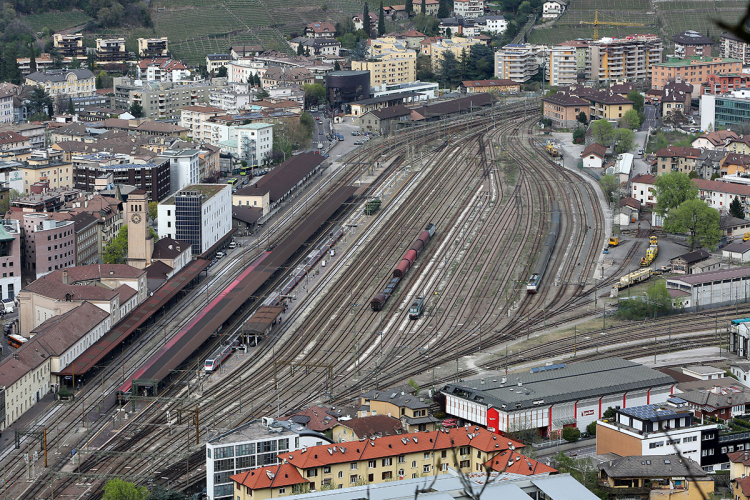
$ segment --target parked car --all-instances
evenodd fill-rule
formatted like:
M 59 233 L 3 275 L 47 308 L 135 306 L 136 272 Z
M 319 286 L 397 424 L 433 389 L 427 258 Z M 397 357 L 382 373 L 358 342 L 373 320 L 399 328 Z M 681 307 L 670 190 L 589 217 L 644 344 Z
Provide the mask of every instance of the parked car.
M 216 259 L 220 259 L 227 255 L 223 252 L 220 251 L 216 253 Z

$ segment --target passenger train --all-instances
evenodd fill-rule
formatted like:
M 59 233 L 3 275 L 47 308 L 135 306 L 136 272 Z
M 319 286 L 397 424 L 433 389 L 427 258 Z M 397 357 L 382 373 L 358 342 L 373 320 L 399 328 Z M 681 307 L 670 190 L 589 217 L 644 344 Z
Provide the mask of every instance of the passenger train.
M 535 294 L 537 291 L 543 279 L 550 259 L 556 245 L 557 238 L 560 230 L 560 220 L 561 216 L 558 201 L 552 201 L 551 215 L 552 213 L 550 228 L 548 234 L 538 260 L 528 281 L 526 289 L 528 294 Z

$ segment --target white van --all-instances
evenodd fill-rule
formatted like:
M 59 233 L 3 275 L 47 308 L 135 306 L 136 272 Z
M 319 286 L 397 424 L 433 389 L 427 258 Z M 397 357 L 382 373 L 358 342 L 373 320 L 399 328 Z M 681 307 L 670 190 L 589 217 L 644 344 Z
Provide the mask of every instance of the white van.
M 220 251 L 216 253 L 216 258 L 219 259 L 220 259 L 227 255 L 225 253 Z
M 231 249 L 235 249 L 237 247 L 237 243 L 233 241 L 229 243 L 228 248 Z

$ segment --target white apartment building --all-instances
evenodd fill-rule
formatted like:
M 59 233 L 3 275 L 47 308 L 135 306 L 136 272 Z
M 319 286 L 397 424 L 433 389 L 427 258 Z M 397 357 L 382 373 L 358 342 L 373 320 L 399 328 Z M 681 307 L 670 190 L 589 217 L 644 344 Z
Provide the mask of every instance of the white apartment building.
M 242 110 L 247 109 L 248 105 L 253 101 L 253 95 L 246 91 L 242 92 L 225 89 L 220 89 L 209 94 L 209 103 L 211 107 L 219 108 L 225 110 L 229 114 L 237 114 Z
M 651 67 L 655 64 L 661 63 L 663 48 L 662 40 L 657 36 L 649 34 L 645 35 L 635 35 L 625 39 L 605 38 L 596 41 L 590 42 L 586 64 L 586 78 L 598 82 L 637 81 L 645 80 L 651 78 Z
M 232 195 L 231 186 L 227 184 L 192 184 L 177 192 L 158 206 L 158 234 L 160 238 L 167 237 L 191 244 L 192 255 L 199 255 L 204 253 L 223 238 L 232 228 L 231 206 L 232 202 Z
M 198 183 L 200 181 L 199 176 L 199 160 L 200 149 L 187 149 L 179 150 L 165 149 L 159 156 L 162 160 L 167 159 L 170 163 L 170 192 L 174 192 L 182 189 L 189 185 Z
M 272 152 L 273 138 L 273 125 L 265 123 L 252 123 L 236 127 L 237 131 L 237 154 L 240 159 L 247 161 L 248 165 L 262 165 L 266 163 Z
M 498 50 L 495 54 L 495 77 L 501 79 L 509 79 L 521 83 L 527 82 L 534 75 L 539 71 L 539 63 L 537 57 L 538 49 L 534 46 L 527 44 L 509 44 Z
M 14 114 L 13 99 L 14 93 L 8 90 L 0 90 L 0 123 L 7 123 L 12 122 L 14 118 Z
M 701 179 L 697 178 L 692 180 L 699 190 L 698 197 L 711 207 L 725 214 L 735 197 L 739 199 L 744 209 L 750 212 L 750 185 L 743 183 Z M 654 184 L 655 176 L 640 174 L 631 180 L 631 196 L 645 205 L 655 206 L 657 201 Z
M 173 82 L 190 81 L 191 71 L 180 61 L 167 58 L 142 59 L 137 66 L 137 78 L 141 80 L 164 82 Z
M 187 136 L 191 138 L 196 142 L 207 141 L 202 135 L 202 124 L 209 119 L 226 113 L 224 109 L 208 106 L 188 106 L 181 108 L 180 126 L 190 129 Z
M 327 437 L 308 430 L 302 425 L 287 421 L 274 422 L 271 418 L 265 417 L 261 420 L 254 420 L 209 440 L 206 444 L 206 463 L 207 495 L 209 500 L 233 500 L 233 482 L 229 479 L 232 475 L 252 469 L 280 463 L 277 456 L 283 452 L 292 452 L 299 449 L 332 443 Z
M 553 19 L 558 17 L 565 11 L 567 2 L 563 0 L 547 0 L 543 5 L 543 19 Z
M 484 15 L 484 0 L 454 0 L 454 6 L 453 8 L 454 16 L 462 16 L 468 19 L 475 19 Z
M 577 79 L 576 47 L 556 46 L 550 48 L 546 67 L 547 79 L 551 86 L 563 86 L 575 84 Z
M 257 75 L 262 78 L 267 68 L 266 63 L 262 61 L 258 61 L 253 58 L 240 58 L 240 59 L 232 61 L 226 64 L 228 82 L 233 83 L 247 83 L 250 76 L 253 75 Z
M 477 24 L 479 24 L 482 31 L 486 31 L 495 34 L 499 34 L 504 33 L 507 29 L 508 24 L 506 19 L 501 15 L 494 15 L 490 16 L 485 16 L 477 20 Z
M 742 60 L 744 66 L 750 65 L 750 43 L 741 39 L 736 35 L 730 32 L 726 32 L 721 35 L 720 56 L 724 58 L 730 58 Z

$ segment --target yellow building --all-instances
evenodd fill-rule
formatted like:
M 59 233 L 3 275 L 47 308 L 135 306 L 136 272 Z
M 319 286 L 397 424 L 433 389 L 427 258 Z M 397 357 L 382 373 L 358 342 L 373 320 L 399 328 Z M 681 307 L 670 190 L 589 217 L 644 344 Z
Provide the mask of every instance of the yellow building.
M 234 475 L 230 478 L 235 483 L 234 496 L 239 500 L 253 500 L 282 497 L 310 490 L 323 490 L 382 483 L 400 479 L 426 477 L 447 473 L 450 468 L 466 473 L 492 471 L 512 473 L 527 476 L 547 475 L 557 470 L 522 455 L 517 450 L 525 445 L 478 427 L 466 427 L 449 430 L 396 435 L 335 445 L 317 446 L 278 455 L 285 463 L 280 466 L 265 467 Z
M 53 189 L 73 187 L 75 184 L 75 173 L 72 164 L 67 162 L 50 161 L 33 164 L 30 162 L 26 165 L 20 166 L 18 169 L 23 179 L 23 194 L 30 194 L 30 186 L 38 182 L 49 182 L 49 188 Z
M 434 43 L 432 43 L 430 48 L 431 62 L 433 68 L 438 68 L 441 61 L 446 52 L 452 52 L 457 59 L 461 59 L 462 52 L 466 51 L 467 56 L 470 52 L 471 46 L 477 43 L 481 43 L 480 40 L 467 37 L 454 37 L 449 39 L 445 38 L 441 39 Z
M 386 415 L 401 419 L 404 432 L 429 431 L 435 431 L 440 420 L 429 415 L 430 400 L 404 392 L 398 392 L 394 395 L 387 391 L 370 391 L 360 395 L 360 405 L 357 416 L 362 417 L 377 415 Z
M 730 141 L 726 148 L 728 152 L 743 154 L 750 154 L 750 136 L 747 136 L 740 139 Z
M 406 45 L 401 41 L 389 36 L 389 38 L 371 40 L 370 53 L 366 61 L 352 61 L 352 71 L 370 71 L 370 86 L 373 87 L 388 84 L 408 83 L 416 80 L 416 72 L 417 54 L 415 50 L 406 49 Z
M 65 34 L 55 33 L 53 36 L 53 45 L 63 57 L 80 58 L 84 58 L 86 55 L 86 49 L 83 44 L 83 36 L 81 33 L 71 34 Z
M 25 84 L 31 86 L 42 86 L 53 98 L 58 95 L 63 95 L 69 97 L 79 97 L 92 96 L 96 93 L 95 76 L 89 69 L 72 69 L 70 70 L 53 70 L 32 73 L 26 77 Z
M 248 186 L 238 190 L 232 196 L 232 205 L 260 209 L 262 210 L 262 215 L 264 216 L 268 214 L 270 210 L 270 191 L 252 186 Z
M 159 38 L 138 38 L 138 54 L 141 58 L 164 57 L 169 57 L 168 44 L 168 37 L 161 37 Z
M 584 97 L 591 102 L 589 115 L 591 120 L 603 119 L 612 120 L 618 120 L 623 117 L 625 113 L 633 108 L 633 101 L 613 92 L 605 92 L 607 91 Z
M 399 419 L 385 415 L 375 415 L 365 417 L 348 419 L 340 421 L 331 429 L 333 441 L 339 443 L 380 437 L 399 434 L 403 432 L 401 421 Z
M 732 452 L 727 454 L 730 464 L 730 480 L 732 480 L 745 477 L 750 475 L 750 450 L 742 451 Z

